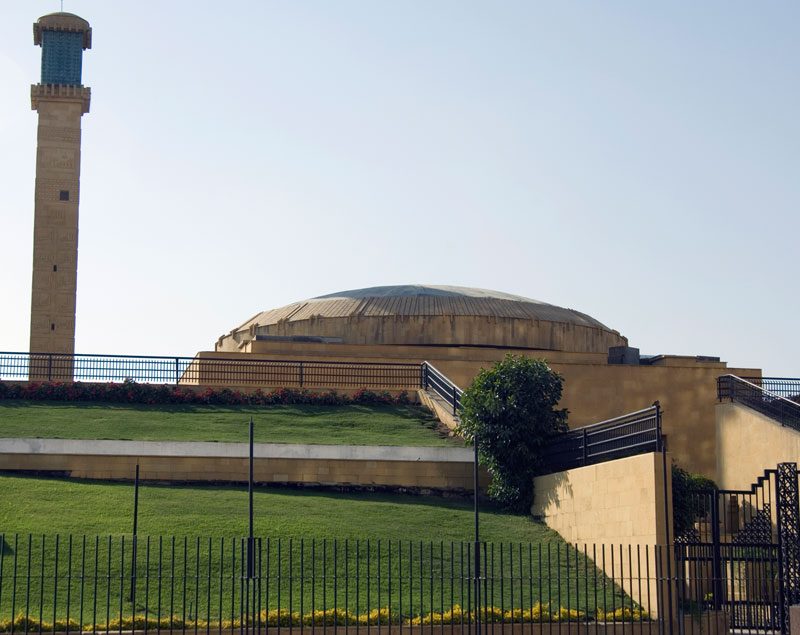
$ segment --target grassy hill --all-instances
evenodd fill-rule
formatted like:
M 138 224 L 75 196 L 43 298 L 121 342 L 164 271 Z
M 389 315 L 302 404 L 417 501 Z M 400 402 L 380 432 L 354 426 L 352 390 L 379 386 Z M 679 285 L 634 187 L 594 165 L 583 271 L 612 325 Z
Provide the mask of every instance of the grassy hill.
M 362 614 L 381 606 L 391 606 L 393 613 L 414 616 L 468 602 L 471 574 L 472 509 L 468 500 L 399 495 L 267 489 L 255 492 L 255 535 L 263 538 L 258 547 L 259 591 L 271 608 L 280 606 L 302 612 L 336 606 Z M 30 615 L 66 616 L 68 588 L 73 602 L 70 615 L 77 618 L 79 597 L 84 622 L 106 623 L 121 612 L 131 615 L 130 588 L 131 536 L 132 516 L 134 491 L 131 485 L 0 475 L 0 564 L 5 572 L 1 580 L 0 619 L 11 616 L 14 596 L 22 607 L 23 588 Z M 174 615 L 215 619 L 238 616 L 242 577 L 243 537 L 247 531 L 247 495 L 243 488 L 143 486 L 140 495 L 136 612 L 153 616 Z M 555 611 L 560 605 L 592 609 L 600 598 L 619 607 L 624 596 L 577 551 L 565 544 L 557 534 L 529 518 L 486 509 L 481 516 L 482 539 L 488 542 L 484 555 L 487 574 L 487 604 L 508 608 L 533 606 L 541 601 Z M 55 570 L 60 572 L 60 590 L 55 592 Z
M 246 442 L 248 438 L 247 422 L 253 416 L 256 442 L 325 444 L 438 446 L 456 443 L 437 432 L 438 422 L 422 407 L 411 405 L 355 405 L 333 406 L 305 405 L 245 406 L 177 405 L 131 405 L 92 403 L 56 403 L 10 400 L 0 402 L 0 437 L 55 438 Z

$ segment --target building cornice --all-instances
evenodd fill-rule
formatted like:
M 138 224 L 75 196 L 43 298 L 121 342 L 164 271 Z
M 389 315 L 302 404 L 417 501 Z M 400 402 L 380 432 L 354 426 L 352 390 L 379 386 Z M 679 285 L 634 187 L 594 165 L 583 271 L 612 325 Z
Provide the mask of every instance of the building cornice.
M 90 108 L 91 92 L 90 87 L 59 84 L 35 84 L 31 86 L 31 106 L 33 110 L 38 110 L 40 102 L 45 101 L 68 102 L 76 102 L 81 104 L 82 108 L 82 114 L 88 113 Z

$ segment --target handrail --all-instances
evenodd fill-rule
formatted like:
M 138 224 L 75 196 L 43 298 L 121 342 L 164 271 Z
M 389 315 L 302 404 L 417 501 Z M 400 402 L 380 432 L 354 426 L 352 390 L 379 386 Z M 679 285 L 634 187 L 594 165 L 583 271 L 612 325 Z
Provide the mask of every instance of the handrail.
M 551 473 L 649 452 L 661 451 L 663 447 L 660 405 L 653 406 L 600 422 L 579 428 L 575 428 L 552 440 L 546 449 L 542 473 Z
M 427 390 L 430 389 L 440 396 L 451 407 L 453 416 L 457 416 L 461 406 L 461 398 L 463 394 L 463 390 L 456 385 L 440 371 L 427 361 L 421 364 L 422 388 Z
M 408 390 L 418 389 L 421 384 L 421 365 L 417 363 L 327 361 L 271 359 L 250 359 L 222 357 L 185 357 L 10 352 L 0 352 L 0 380 L 15 380 L 71 382 L 75 381 L 116 383 L 128 380 L 143 383 L 175 385 L 216 385 L 241 386 L 353 388 Z
M 725 399 L 745 405 L 771 418 L 783 426 L 800 431 L 800 403 L 760 386 L 749 379 L 771 382 L 779 378 L 751 378 L 745 379 L 729 373 L 718 377 L 717 382 L 718 398 L 720 402 Z M 800 380 L 781 379 L 780 381 L 790 381 L 797 382 L 800 386 Z
M 748 380 L 748 379 L 736 376 L 737 375 L 728 374 L 719 377 L 718 380 L 724 378 L 731 378 L 748 385 L 763 393 L 764 395 L 769 396 L 775 399 L 784 401 L 796 406 L 800 405 L 796 402 L 781 395 L 771 391 Z M 779 378 L 762 378 L 765 380 L 770 380 L 777 379 Z M 794 379 L 792 381 L 800 381 L 800 380 Z M 721 394 L 718 389 L 718 395 Z M 720 396 L 721 400 L 724 397 Z M 800 396 L 799 392 L 797 396 Z

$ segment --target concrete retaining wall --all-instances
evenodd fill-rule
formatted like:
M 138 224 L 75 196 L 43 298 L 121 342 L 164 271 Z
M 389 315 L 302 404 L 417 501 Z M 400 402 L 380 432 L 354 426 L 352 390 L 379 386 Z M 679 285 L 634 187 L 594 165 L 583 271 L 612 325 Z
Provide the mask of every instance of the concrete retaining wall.
M 649 574 L 655 579 L 654 545 L 667 545 L 665 529 L 668 523 L 672 539 L 672 490 L 670 460 L 667 455 L 666 490 L 664 476 L 664 457 L 659 453 L 649 453 L 546 475 L 535 478 L 535 499 L 531 511 L 533 515 L 539 517 L 566 540 L 581 547 L 585 545 L 590 552 L 594 545 L 605 545 L 615 552 L 613 561 L 609 551 L 604 568 L 602 560 L 594 563 L 612 577 L 641 605 L 655 616 L 657 609 L 654 603 L 659 594 L 655 582 L 643 583 L 641 594 L 636 579 L 620 579 L 620 574 L 628 571 L 630 566 L 638 570 L 638 548 L 642 562 L 648 549 L 652 569 Z
M 41 439 L 0 439 L 0 470 L 55 472 L 78 478 L 124 480 L 132 479 L 138 462 L 142 479 L 164 481 L 204 481 L 245 482 L 248 474 L 248 445 L 237 443 L 124 441 Z M 374 486 L 466 490 L 472 490 L 472 454 L 469 449 L 456 448 L 278 444 L 254 444 L 254 477 L 258 483 L 292 483 L 310 485 L 333 485 Z
M 749 489 L 752 483 L 768 469 L 775 468 L 779 462 L 800 462 L 800 433 L 790 428 L 784 427 L 774 420 L 748 407 L 735 403 L 721 403 L 716 406 L 717 461 L 717 484 L 722 489 Z

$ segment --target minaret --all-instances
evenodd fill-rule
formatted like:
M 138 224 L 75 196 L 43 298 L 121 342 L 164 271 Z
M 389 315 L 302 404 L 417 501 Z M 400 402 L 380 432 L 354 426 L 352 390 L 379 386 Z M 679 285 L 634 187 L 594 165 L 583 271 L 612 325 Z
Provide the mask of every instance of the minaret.
M 32 109 L 39 111 L 36 167 L 30 353 L 74 354 L 78 242 L 78 223 L 81 127 L 82 115 L 89 112 L 91 90 L 81 84 L 82 51 L 91 47 L 91 28 L 87 21 L 73 14 L 60 12 L 43 16 L 33 25 L 34 44 L 42 46 L 40 83 L 31 87 Z M 30 379 L 56 378 L 32 358 Z M 57 379 L 72 379 L 72 364 L 61 361 Z

